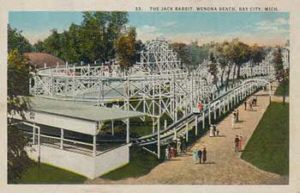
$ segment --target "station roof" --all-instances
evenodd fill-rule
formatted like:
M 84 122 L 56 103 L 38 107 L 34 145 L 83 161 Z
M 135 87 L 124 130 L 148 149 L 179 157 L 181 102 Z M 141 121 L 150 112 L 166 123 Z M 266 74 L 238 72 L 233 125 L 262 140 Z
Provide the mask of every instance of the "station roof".
M 30 63 L 34 66 L 38 68 L 44 68 L 44 64 L 46 64 L 47 67 L 55 67 L 58 65 L 60 66 L 65 65 L 65 62 L 61 59 L 57 57 L 47 53 L 37 52 L 28 52 L 23 54 L 28 58 Z
M 139 112 L 120 110 L 122 109 L 102 107 L 96 106 L 82 102 L 75 101 L 71 101 L 57 100 L 39 97 L 30 97 L 31 105 L 31 110 L 35 112 L 40 112 L 57 115 L 86 120 L 91 121 L 97 121 L 118 120 L 128 118 L 144 116 L 144 114 Z

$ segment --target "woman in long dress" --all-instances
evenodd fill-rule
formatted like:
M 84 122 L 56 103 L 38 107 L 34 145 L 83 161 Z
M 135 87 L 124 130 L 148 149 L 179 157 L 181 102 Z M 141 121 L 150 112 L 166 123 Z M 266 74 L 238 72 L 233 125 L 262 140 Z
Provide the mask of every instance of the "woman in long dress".
M 193 156 L 193 160 L 195 164 L 199 162 L 198 159 L 198 150 L 197 152 L 196 148 L 193 149 L 193 154 L 192 154 Z
M 239 142 L 238 147 L 239 152 L 242 151 L 242 142 L 243 138 L 240 134 L 239 138 Z
M 205 163 L 207 159 L 207 152 L 205 147 L 204 146 L 202 153 L 203 164 L 204 163 Z
M 234 112 L 232 115 L 232 129 L 234 129 L 234 126 L 236 118 Z
M 177 147 L 177 154 L 180 155 L 181 153 L 181 143 L 180 139 L 178 139 L 176 149 Z
M 214 129 L 213 125 L 210 125 L 210 129 L 209 136 L 212 137 L 214 136 Z
M 165 160 L 169 160 L 169 149 L 168 146 L 165 150 Z

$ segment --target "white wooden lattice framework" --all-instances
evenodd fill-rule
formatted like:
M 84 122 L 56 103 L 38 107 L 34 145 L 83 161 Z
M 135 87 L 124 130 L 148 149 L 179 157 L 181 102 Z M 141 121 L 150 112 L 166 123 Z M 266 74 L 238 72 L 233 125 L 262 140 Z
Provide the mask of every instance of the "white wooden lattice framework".
M 98 105 L 105 106 L 113 103 L 113 107 L 133 111 L 140 111 L 153 118 L 153 128 L 159 124 L 160 117 L 164 114 L 168 115 L 175 123 L 178 118 L 178 112 L 181 112 L 184 116 L 189 114 L 199 101 L 208 102 L 217 96 L 216 87 L 213 83 L 213 77 L 209 72 L 209 61 L 204 61 L 194 72 L 187 72 L 185 65 L 182 64 L 176 53 L 170 47 L 167 41 L 156 39 L 145 44 L 145 49 L 141 52 L 140 59 L 138 64 L 139 68 L 135 68 L 126 73 L 116 70 L 109 72 L 104 70 L 103 66 L 71 66 L 67 64 L 63 67 L 58 67 L 50 69 L 43 69 L 34 74 L 30 82 L 30 92 L 32 95 L 58 99 L 59 100 L 74 100 L 91 102 Z M 261 75 L 272 75 L 275 69 L 270 65 L 272 56 L 270 53 L 263 62 L 255 66 L 251 66 L 248 64 L 243 65 L 240 70 L 241 77 L 245 75 L 249 77 Z M 218 72 L 218 79 L 220 82 L 221 76 L 221 70 L 219 67 Z M 233 69 L 232 73 L 228 76 L 233 77 Z M 228 75 L 225 72 L 223 79 Z

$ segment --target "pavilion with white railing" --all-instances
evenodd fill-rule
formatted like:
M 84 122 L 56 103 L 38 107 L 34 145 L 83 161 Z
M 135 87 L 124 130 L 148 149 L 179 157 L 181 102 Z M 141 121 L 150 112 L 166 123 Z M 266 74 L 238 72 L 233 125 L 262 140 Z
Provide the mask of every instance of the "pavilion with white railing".
M 52 164 L 56 166 L 70 170 L 86 176 L 90 178 L 94 178 L 123 165 L 129 163 L 129 147 L 131 144 L 129 139 L 130 131 L 130 118 L 143 116 L 143 114 L 138 112 L 128 111 L 114 108 L 98 107 L 78 102 L 47 99 L 39 97 L 30 97 L 31 104 L 31 108 L 30 112 L 26 113 L 26 122 L 23 122 L 21 116 L 15 115 L 12 118 L 20 121 L 15 123 L 22 123 L 22 129 L 31 140 L 30 147 L 27 148 L 29 156 L 33 159 L 39 161 Z M 97 137 L 100 132 L 105 121 L 115 121 L 120 119 L 126 123 L 126 137 L 123 142 L 113 145 L 105 146 L 97 141 Z M 77 137 L 81 136 L 84 140 Z

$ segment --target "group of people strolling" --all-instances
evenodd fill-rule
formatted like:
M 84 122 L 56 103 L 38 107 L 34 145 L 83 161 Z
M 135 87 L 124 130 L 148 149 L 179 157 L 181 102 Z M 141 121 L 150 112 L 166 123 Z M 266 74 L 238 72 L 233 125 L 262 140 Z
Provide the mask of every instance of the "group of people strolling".
M 210 126 L 210 130 L 209 135 L 210 137 L 219 136 L 220 131 L 218 130 L 215 124 L 211 124 Z
M 170 160 L 170 159 L 175 157 L 181 154 L 186 152 L 186 141 L 184 139 L 180 138 L 176 139 L 173 143 L 168 145 L 165 150 L 165 160 Z
M 169 144 L 165 150 L 165 159 L 168 160 L 181 154 L 186 152 L 186 143 L 184 139 L 182 140 L 181 138 L 177 138 L 171 145 Z M 194 161 L 194 163 L 206 163 L 207 159 L 207 151 L 205 147 L 201 148 L 194 148 L 192 152 L 192 156 Z M 240 135 L 236 135 L 234 141 L 234 151 L 237 152 L 243 151 L 242 150 L 243 137 Z M 249 104 L 249 109 L 252 110 L 254 105 L 255 107 L 257 104 L 257 96 L 254 96 L 254 97 L 244 102 L 245 110 L 247 110 L 247 104 Z M 235 109 L 232 114 L 232 128 L 234 128 L 234 124 L 238 122 L 239 122 L 239 110 Z M 211 124 L 210 127 L 209 135 L 210 137 L 217 136 L 219 135 L 219 131 L 216 127 L 216 125 Z
M 244 109 L 247 110 L 247 103 L 249 107 L 249 110 L 253 110 L 253 107 L 256 106 L 257 106 L 257 96 L 252 96 L 254 97 L 248 100 L 249 101 L 245 100 L 244 103 Z
M 201 163 L 205 164 L 207 159 L 207 152 L 205 147 L 201 150 L 200 148 L 198 149 L 195 148 L 193 151 L 193 159 L 195 164 L 200 163 L 201 165 Z

